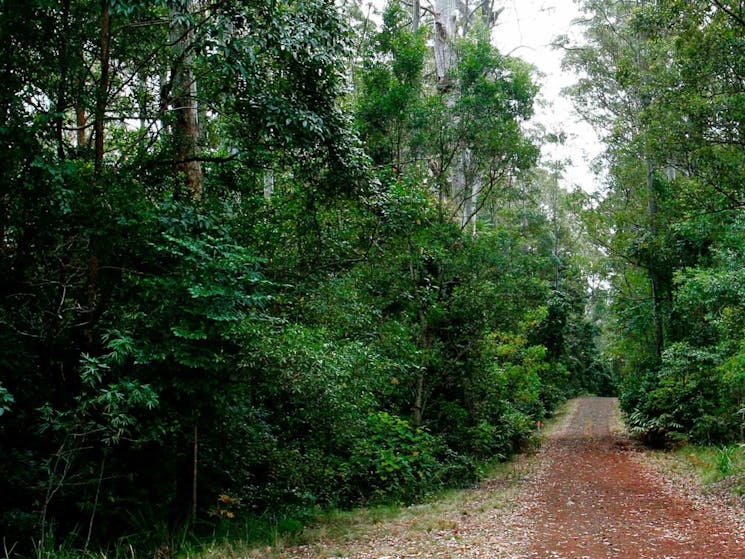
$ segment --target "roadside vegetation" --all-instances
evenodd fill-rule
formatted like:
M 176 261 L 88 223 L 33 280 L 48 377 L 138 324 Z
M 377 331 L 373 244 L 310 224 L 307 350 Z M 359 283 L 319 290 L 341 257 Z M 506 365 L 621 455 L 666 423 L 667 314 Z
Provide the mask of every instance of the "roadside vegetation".
M 731 494 L 737 497 L 745 497 L 745 448 L 740 444 L 715 447 L 709 446 L 697 446 L 688 444 L 680 447 L 668 454 L 668 459 L 664 461 L 673 471 L 694 476 L 708 491 L 715 491 L 721 494 Z
M 666 0 L 659 2 L 634 2 L 622 0 L 588 0 L 582 3 L 584 44 L 562 37 L 556 42 L 566 50 L 565 63 L 584 75 L 570 90 L 581 113 L 600 129 L 607 147 L 601 162 L 606 174 L 604 189 L 595 195 L 584 218 L 593 241 L 605 247 L 610 295 L 603 350 L 619 379 L 620 402 L 631 430 L 651 446 L 674 447 L 688 442 L 728 448 L 742 442 L 745 428 L 745 305 L 742 174 L 745 160 L 742 138 L 745 57 L 741 45 L 745 31 L 742 5 L 730 1 Z

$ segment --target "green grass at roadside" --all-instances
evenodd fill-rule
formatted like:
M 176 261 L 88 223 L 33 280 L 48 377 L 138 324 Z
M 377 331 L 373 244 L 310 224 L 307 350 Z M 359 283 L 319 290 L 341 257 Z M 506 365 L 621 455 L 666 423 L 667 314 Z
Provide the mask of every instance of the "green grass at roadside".
M 701 446 L 687 444 L 670 453 L 675 463 L 670 465 L 683 474 L 694 474 L 702 484 L 708 485 L 728 480 L 728 489 L 734 493 L 739 494 L 745 493 L 745 446 L 738 444 L 733 444 L 725 446 Z

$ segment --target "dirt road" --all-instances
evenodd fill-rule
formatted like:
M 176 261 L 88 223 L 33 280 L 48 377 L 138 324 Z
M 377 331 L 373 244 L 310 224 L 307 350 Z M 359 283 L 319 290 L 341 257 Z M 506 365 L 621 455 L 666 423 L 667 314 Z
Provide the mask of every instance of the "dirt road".
M 651 465 L 648 457 L 618 433 L 616 400 L 608 398 L 583 398 L 573 402 L 570 413 L 546 440 L 537 456 L 517 462 L 513 479 L 501 477 L 462 495 L 457 501 L 412 507 L 395 520 L 384 521 L 346 538 L 322 538 L 315 544 L 294 549 L 279 556 L 288 559 L 401 559 L 405 558 L 470 559 L 556 559 L 745 559 L 745 524 L 732 521 L 733 513 L 702 499 L 693 499 Z
M 530 539 L 531 543 L 524 557 L 545 558 L 702 559 L 745 558 L 745 536 L 738 527 L 716 513 L 676 492 L 659 474 L 646 465 L 642 455 L 629 451 L 629 442 L 611 432 L 614 420 L 615 400 L 606 398 L 579 399 L 574 413 L 563 429 L 558 430 L 544 445 L 541 472 L 527 482 L 523 494 L 531 499 L 521 514 L 531 519 Z

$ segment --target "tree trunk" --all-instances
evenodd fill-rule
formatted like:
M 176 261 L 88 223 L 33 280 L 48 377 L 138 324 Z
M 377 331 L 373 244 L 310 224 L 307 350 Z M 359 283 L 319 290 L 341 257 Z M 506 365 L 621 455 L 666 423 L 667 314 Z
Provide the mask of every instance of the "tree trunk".
M 87 131 L 88 117 L 86 113 L 85 96 L 86 79 L 85 64 L 85 54 L 83 49 L 79 48 L 77 55 L 77 63 L 79 66 L 76 70 L 73 83 L 74 93 L 74 105 L 76 128 L 76 146 L 78 153 L 82 153 L 86 146 L 89 138 Z
M 441 92 L 450 89 L 449 74 L 455 65 L 455 58 L 452 46 L 452 42 L 455 36 L 456 27 L 455 26 L 455 5 L 454 0 L 436 0 L 435 7 L 434 30 L 434 51 L 436 71 L 438 78 L 439 85 Z
M 94 124 L 95 136 L 95 161 L 94 166 L 96 174 L 99 174 L 102 168 L 104 153 L 105 112 L 108 100 L 110 54 L 111 25 L 110 14 L 110 6 L 108 0 L 102 0 L 100 51 L 100 59 L 101 73 L 96 98 L 95 120 Z
M 650 285 L 653 308 L 654 334 L 656 355 L 660 360 L 664 347 L 664 320 L 662 304 L 661 280 L 658 263 L 654 261 L 655 256 L 650 247 L 650 251 L 648 261 L 648 267 L 650 278 Z M 645 158 L 646 168 L 646 187 L 648 199 L 647 204 L 647 210 L 651 235 L 653 240 L 656 241 L 658 236 L 657 217 L 658 212 L 657 197 L 654 182 L 654 167 L 649 157 Z
M 88 138 L 86 132 L 87 119 L 84 107 L 80 104 L 78 104 L 75 109 L 76 117 L 76 145 L 79 150 L 85 148 Z
M 467 189 L 466 175 L 465 152 L 462 146 L 459 145 L 454 155 L 454 159 L 450 167 L 450 195 L 453 217 L 462 227 L 465 225 L 468 197 L 466 193 Z
M 272 170 L 267 170 L 264 175 L 263 183 L 264 183 L 263 189 L 264 193 L 264 197 L 266 200 L 270 200 L 274 193 L 275 183 L 274 178 L 274 174 Z
M 181 6 L 183 12 L 177 9 L 172 12 L 172 23 L 170 29 L 170 36 L 174 58 L 172 69 L 172 109 L 175 113 L 173 132 L 174 136 L 174 156 L 176 170 L 183 175 L 185 184 L 192 198 L 201 199 L 203 184 L 203 177 L 201 163 L 198 159 L 199 122 L 197 96 L 197 85 L 193 70 L 193 35 L 187 15 L 193 14 L 197 0 L 184 0 Z
M 426 354 L 431 345 L 429 334 L 429 327 L 426 313 L 422 307 L 423 301 L 419 300 L 420 309 L 418 313 L 421 331 L 418 344 L 423 353 L 423 357 L 417 377 L 414 391 L 413 422 L 414 427 L 419 427 L 422 425 L 426 398 L 425 391 Z
M 416 380 L 415 395 L 413 414 L 413 426 L 417 428 L 421 427 L 423 419 L 424 397 L 424 373 L 422 370 L 418 375 Z
M 60 77 L 58 86 L 55 122 L 57 147 L 57 156 L 62 161 L 65 157 L 64 137 L 63 122 L 63 114 L 67 108 L 66 95 L 67 79 L 69 64 L 68 60 L 69 38 L 70 0 L 64 0 L 62 8 L 62 43 L 59 50 L 59 55 Z
M 464 198 L 461 219 L 461 227 L 464 231 L 468 229 L 472 235 L 476 235 L 476 220 L 479 209 L 478 202 L 482 187 L 481 177 L 471 149 L 465 148 L 462 154 L 462 172 L 464 173 L 463 180 L 464 187 L 462 195 Z
M 198 423 L 195 421 L 193 429 L 193 460 L 192 483 L 192 523 L 196 522 L 197 514 L 197 508 L 198 502 L 197 498 L 198 480 L 199 453 L 198 452 L 199 447 L 198 430 Z
M 435 8 L 433 45 L 436 71 L 438 79 L 438 89 L 445 98 L 445 104 L 451 109 L 455 106 L 454 89 L 452 71 L 456 65 L 456 61 L 453 44 L 456 34 L 456 11 L 455 0 L 436 0 Z M 439 197 L 448 199 L 453 218 L 463 225 L 464 221 L 464 209 L 467 200 L 464 153 L 462 146 L 454 146 L 451 162 L 449 166 L 449 191 Z M 452 124 L 457 126 L 457 121 Z

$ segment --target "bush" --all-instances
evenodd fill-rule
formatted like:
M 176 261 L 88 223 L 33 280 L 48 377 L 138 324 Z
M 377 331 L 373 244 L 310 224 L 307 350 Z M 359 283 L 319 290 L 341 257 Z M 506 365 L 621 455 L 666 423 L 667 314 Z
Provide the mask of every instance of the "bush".
M 726 414 L 722 413 L 724 388 L 718 366 L 720 358 L 716 352 L 701 348 L 696 348 L 684 343 L 672 344 L 663 354 L 662 362 L 658 371 L 651 371 L 627 378 L 623 385 L 624 393 L 622 399 L 623 408 L 628 413 L 629 425 L 645 442 L 654 446 L 662 446 L 688 437 L 694 442 L 710 444 L 726 440 L 731 433 Z
M 422 429 L 414 427 L 408 422 L 385 411 L 368 415 L 366 435 L 355 443 L 351 458 L 346 466 L 349 479 L 363 501 L 382 502 L 394 501 L 408 503 L 421 499 L 424 495 L 432 490 L 432 483 L 442 466 L 436 457 L 437 445 L 436 439 Z

